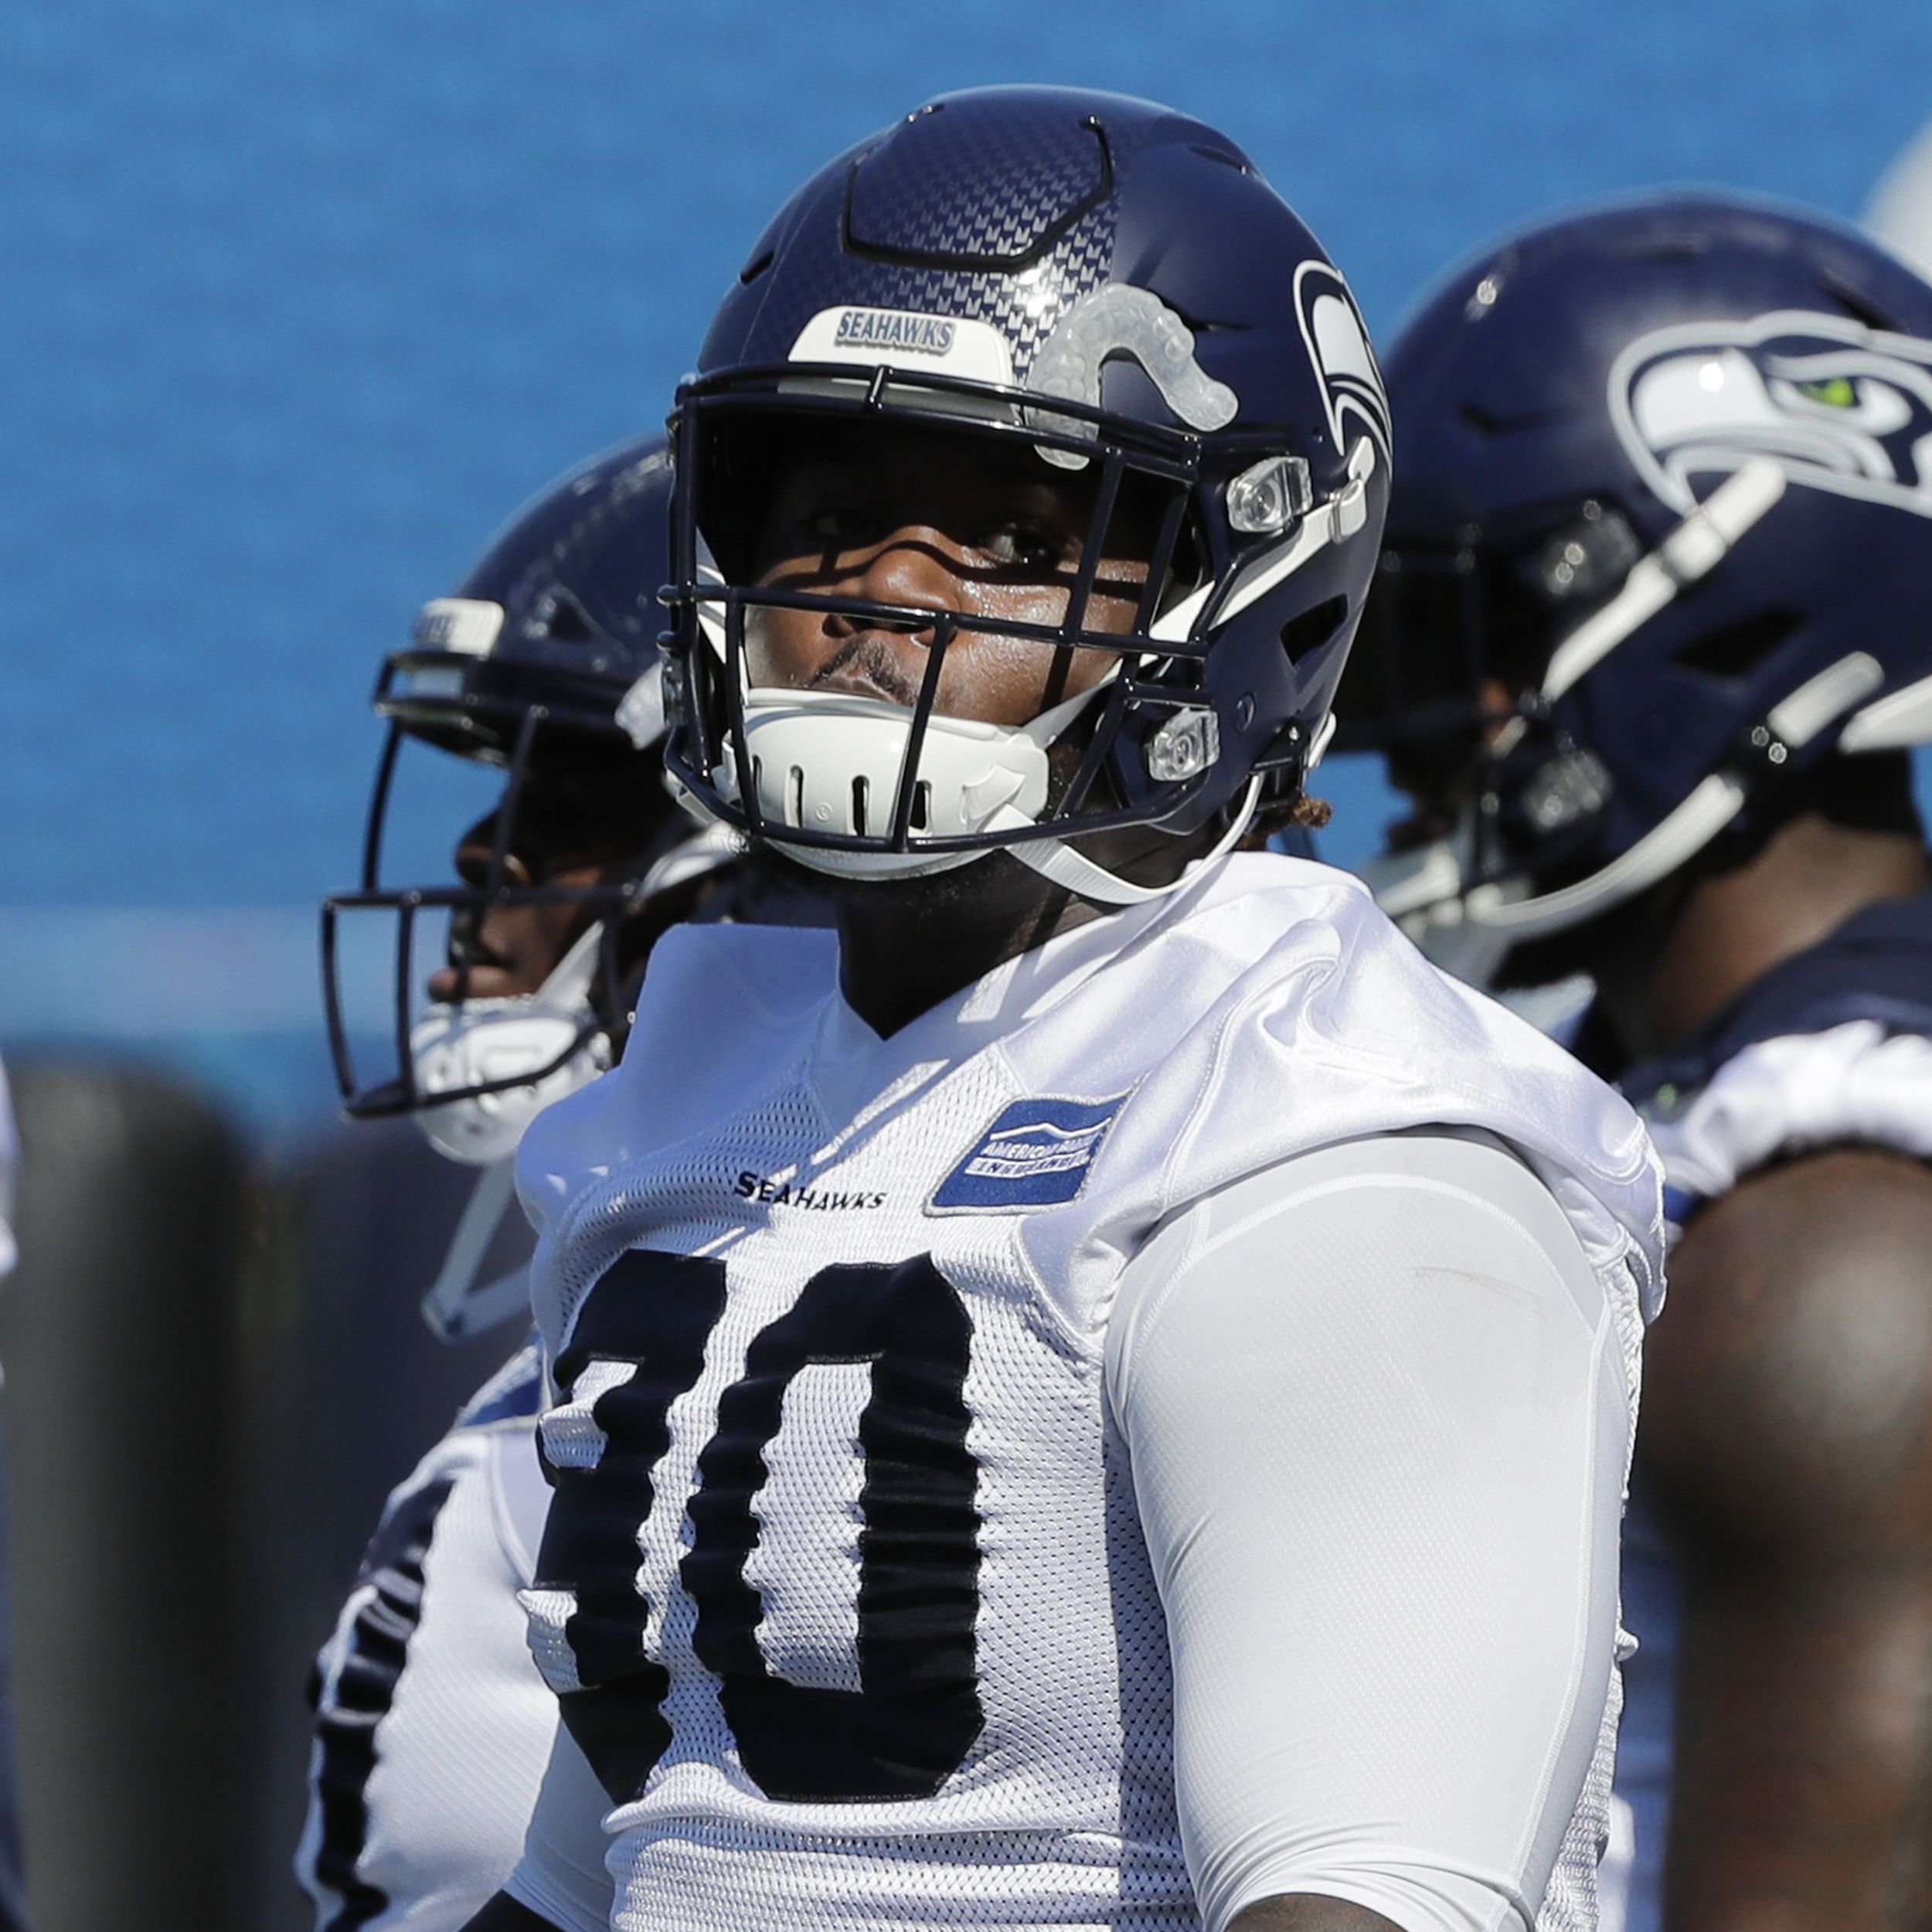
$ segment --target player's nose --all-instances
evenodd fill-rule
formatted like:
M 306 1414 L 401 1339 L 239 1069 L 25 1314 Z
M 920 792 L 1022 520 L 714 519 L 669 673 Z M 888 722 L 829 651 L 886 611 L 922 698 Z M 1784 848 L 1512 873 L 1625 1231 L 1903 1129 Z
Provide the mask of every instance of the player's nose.
M 958 545 L 940 530 L 928 524 L 908 523 L 896 529 L 852 560 L 848 571 L 852 590 L 866 602 L 899 606 L 939 614 L 957 613 L 966 607 L 967 590 L 963 560 Z M 906 631 L 923 644 L 931 641 L 931 627 Z

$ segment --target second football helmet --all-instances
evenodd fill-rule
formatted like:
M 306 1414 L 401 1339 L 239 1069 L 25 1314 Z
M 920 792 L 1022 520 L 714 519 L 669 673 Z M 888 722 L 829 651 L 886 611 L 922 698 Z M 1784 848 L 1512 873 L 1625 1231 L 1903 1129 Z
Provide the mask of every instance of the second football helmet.
M 1389 429 L 1381 379 L 1352 294 L 1307 229 L 1226 135 L 1176 112 L 1117 95 L 1005 87 L 937 98 L 826 165 L 779 212 L 719 309 L 672 417 L 676 455 L 668 765 L 702 809 L 821 871 L 870 878 L 937 872 L 1002 847 L 1075 890 L 1121 903 L 1145 895 L 1063 842 L 1082 833 L 1131 824 L 1190 835 L 1220 823 L 1236 832 L 1263 784 L 1291 793 L 1320 753 L 1332 695 L 1369 580 L 1389 479 Z M 1028 463 L 1077 495 L 1088 534 L 1060 621 L 1043 625 L 856 600 L 758 582 L 747 560 L 779 449 L 824 438 L 862 464 L 869 434 L 918 434 L 938 464 Z M 746 626 L 763 609 L 833 611 L 855 624 L 931 632 L 918 702 L 754 685 L 747 670 Z M 1097 689 L 1010 729 L 941 715 L 934 702 L 946 651 L 969 632 L 1111 654 L 1114 669 Z M 1130 519 L 1145 535 L 1145 589 L 1125 635 L 1089 622 L 1096 562 Z
M 1932 737 L 1932 287 L 1858 232 L 1800 211 L 1720 194 L 1673 192 L 1547 222 L 1483 252 L 1446 277 L 1400 333 L 1388 363 L 1404 447 L 1378 589 L 1340 706 L 1344 744 L 1388 748 L 1400 775 L 1457 821 L 1379 874 L 1383 903 L 1445 961 L 1481 978 L 1512 947 L 1584 924 L 1667 876 L 1724 834 L 1774 821 L 1782 798 L 1828 754 L 1900 748 Z
M 389 726 L 368 816 L 361 889 L 327 900 L 323 912 L 324 976 L 330 1035 L 346 1110 L 352 1117 L 414 1113 L 440 1151 L 478 1165 L 506 1159 L 533 1114 L 602 1070 L 621 1040 L 627 1015 L 627 923 L 645 900 L 729 855 L 728 840 L 699 840 L 662 782 L 658 648 L 670 474 L 662 437 L 613 450 L 543 493 L 502 532 L 453 594 L 424 606 L 410 645 L 385 661 L 373 702 Z M 391 886 L 379 876 L 397 754 L 414 740 L 502 770 L 502 801 L 484 828 L 488 859 L 460 883 Z M 344 913 L 373 910 L 393 918 L 393 1070 L 367 1083 L 354 1070 L 344 1011 L 338 932 Z M 515 906 L 561 908 L 570 916 L 571 943 L 539 992 L 497 998 L 466 997 L 479 925 L 489 908 Z M 457 996 L 426 1003 L 416 934 L 423 915 L 447 914 Z M 557 884 L 552 874 L 595 860 L 597 883 Z

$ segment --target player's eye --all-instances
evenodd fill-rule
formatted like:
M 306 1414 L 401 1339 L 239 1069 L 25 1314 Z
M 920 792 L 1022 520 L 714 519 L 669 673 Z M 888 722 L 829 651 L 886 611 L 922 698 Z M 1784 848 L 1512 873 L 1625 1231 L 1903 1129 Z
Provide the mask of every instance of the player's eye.
M 1026 520 L 1010 520 L 997 525 L 981 535 L 976 546 L 992 563 L 1002 566 L 1051 571 L 1072 563 L 1076 546 L 1066 536 L 1044 525 Z
M 804 527 L 808 535 L 821 547 L 829 549 L 844 549 L 873 541 L 884 533 L 884 524 L 877 512 L 862 505 L 844 505 L 821 509 L 806 519 Z

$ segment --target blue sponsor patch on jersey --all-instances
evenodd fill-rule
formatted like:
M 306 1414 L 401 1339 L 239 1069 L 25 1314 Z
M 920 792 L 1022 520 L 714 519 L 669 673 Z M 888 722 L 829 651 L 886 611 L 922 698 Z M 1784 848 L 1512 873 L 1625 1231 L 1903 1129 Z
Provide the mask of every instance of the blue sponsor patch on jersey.
M 1001 1113 L 968 1156 L 946 1176 L 930 1199 L 932 1212 L 967 1212 L 1030 1208 L 1065 1203 L 1077 1196 L 1115 1117 L 1128 1097 L 1125 1094 L 1094 1102 L 1056 1097 L 1032 1098 L 1015 1102 Z

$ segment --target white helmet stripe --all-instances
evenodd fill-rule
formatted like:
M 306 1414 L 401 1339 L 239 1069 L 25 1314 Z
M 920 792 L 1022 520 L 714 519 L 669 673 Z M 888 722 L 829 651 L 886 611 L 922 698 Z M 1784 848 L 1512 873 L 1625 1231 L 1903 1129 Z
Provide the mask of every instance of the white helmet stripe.
M 1669 604 L 1681 590 L 1706 575 L 1782 497 L 1788 485 L 1783 468 L 1769 457 L 1756 457 L 1744 464 L 1685 517 L 1656 549 L 1633 564 L 1617 595 L 1563 639 L 1553 651 L 1541 688 L 1543 698 L 1554 701 Z

